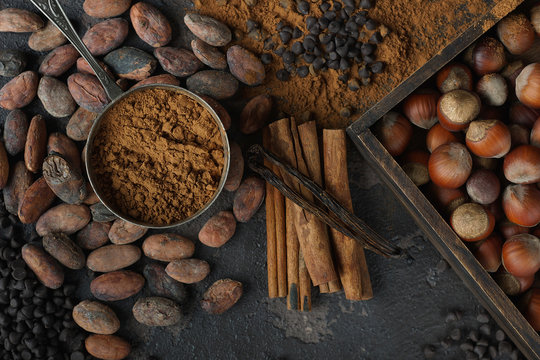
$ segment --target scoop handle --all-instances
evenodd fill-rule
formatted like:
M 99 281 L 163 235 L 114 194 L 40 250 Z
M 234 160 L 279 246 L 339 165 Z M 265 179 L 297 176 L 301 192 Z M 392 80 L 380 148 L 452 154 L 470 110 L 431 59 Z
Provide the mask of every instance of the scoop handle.
M 64 11 L 58 0 L 29 0 L 65 35 L 65 36 L 87 62 L 90 65 L 111 101 L 119 97 L 123 92 L 112 77 L 100 66 L 76 32 Z

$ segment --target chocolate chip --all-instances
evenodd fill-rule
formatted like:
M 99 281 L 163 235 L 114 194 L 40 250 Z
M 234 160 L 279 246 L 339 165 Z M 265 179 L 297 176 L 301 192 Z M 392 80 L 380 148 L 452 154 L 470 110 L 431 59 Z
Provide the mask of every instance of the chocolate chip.
M 341 11 L 339 13 L 339 17 L 344 21 L 348 20 L 349 16 L 345 10 L 346 9 L 341 9 Z
M 275 44 L 272 38 L 266 38 L 268 39 L 264 40 L 263 47 L 264 50 L 272 50 L 275 46 Z
M 313 68 L 316 70 L 320 70 L 325 64 L 325 60 L 321 57 L 317 57 L 313 62 Z
M 378 25 L 377 21 L 376 21 L 372 19 L 368 19 L 365 24 L 366 28 L 366 29 L 370 30 L 374 30 L 376 29 Z
M 349 78 L 349 75 L 347 73 L 343 73 L 345 74 L 342 74 L 338 76 L 338 80 L 339 80 L 344 83 L 348 83 L 347 82 Z
M 354 13 L 355 9 L 354 7 L 350 6 L 346 6 L 344 9 L 344 11 L 347 15 L 349 17 Z
M 299 41 L 295 42 L 294 42 L 291 48 L 291 50 L 295 55 L 299 55 L 303 53 L 304 52 L 304 48 L 301 42 Z
M 505 340 L 506 337 L 504 332 L 502 331 L 504 330 L 498 329 L 495 334 L 495 338 L 497 341 L 501 341 Z
M 306 1 L 300 1 L 297 6 L 297 8 L 298 12 L 304 15 L 307 15 L 309 12 L 310 7 L 308 2 Z
M 366 55 L 362 57 L 363 61 L 367 64 L 369 64 L 375 61 L 376 59 L 374 55 L 373 54 L 371 55 Z
M 246 23 L 247 32 L 249 32 L 260 27 L 260 25 L 255 21 L 251 19 L 248 19 Z
M 372 0 L 361 0 L 359 6 L 361 8 L 367 9 L 371 9 L 374 5 Z
M 342 8 L 342 4 L 336 1 L 333 1 L 333 10 L 336 11 L 336 12 L 341 10 Z
M 352 47 L 356 45 L 357 41 L 354 37 L 348 37 L 346 40 L 346 45 L 351 48 Z
M 333 20 L 335 21 L 331 21 L 328 27 L 328 30 L 329 32 L 334 34 L 339 32 L 341 29 L 341 23 L 337 21 Z
M 354 21 L 350 20 L 346 22 L 345 26 L 345 30 L 349 32 L 352 32 L 357 30 L 358 28 L 358 26 Z
M 324 34 L 320 34 L 319 37 L 319 41 L 324 45 L 329 43 L 329 42 L 333 40 L 333 36 L 330 34 L 326 33 Z
M 356 91 L 360 89 L 360 85 L 357 79 L 355 77 L 348 82 L 348 86 L 349 90 L 354 91 Z
M 316 56 L 320 56 L 322 55 L 322 51 L 317 47 L 316 46 L 313 50 L 313 54 Z
M 305 50 L 310 51 L 312 51 L 315 46 L 316 46 L 316 42 L 310 37 L 306 37 L 303 42 L 303 46 Z
M 319 5 L 320 10 L 323 12 L 323 13 L 329 10 L 331 6 L 331 4 L 327 2 L 324 2 Z
M 328 58 L 331 60 L 337 60 L 339 58 L 339 54 L 338 56 L 337 52 L 332 52 L 328 54 Z
M 375 50 L 375 45 L 369 43 L 365 43 L 361 45 L 361 54 L 365 56 L 368 55 L 372 54 Z
M 282 55 L 285 51 L 286 49 L 284 47 L 280 47 L 280 48 L 274 50 L 274 53 L 279 56 L 283 56 Z
M 307 66 L 299 66 L 297 70 L 297 74 L 300 78 L 304 78 L 308 75 L 309 71 L 309 70 Z
M 318 23 L 321 29 L 325 29 L 328 28 L 330 21 L 330 20 L 324 17 L 322 17 L 318 19 Z
M 315 24 L 319 23 L 318 22 L 317 18 L 313 17 L 314 16 L 310 16 L 306 18 L 306 27 L 309 31 Z
M 351 109 L 347 107 L 344 107 L 340 109 L 340 116 L 347 118 L 351 116 L 352 114 L 352 113 Z
M 383 37 L 382 36 L 379 32 L 374 32 L 376 33 L 373 33 L 369 40 L 371 42 L 377 44 L 381 43 L 383 41 Z
M 276 74 L 277 79 L 281 81 L 288 81 L 290 77 L 290 73 L 286 70 L 285 69 L 281 69 L 277 71 Z
M 290 64 L 294 63 L 295 59 L 295 55 L 291 52 L 293 51 L 285 51 L 282 56 L 283 62 L 286 64 Z
M 340 65 L 340 61 L 338 60 L 333 60 L 328 62 L 328 68 L 336 70 L 339 69 Z
M 380 61 L 377 61 L 370 64 L 370 68 L 372 72 L 376 74 L 381 73 L 384 67 L 384 63 Z
M 341 37 L 336 37 L 334 41 L 336 46 L 336 47 L 340 47 L 346 44 L 347 40 L 345 38 Z
M 293 30 L 292 35 L 293 39 L 297 39 L 301 37 L 303 34 L 303 33 L 299 27 L 297 25 Z
M 261 55 L 261 62 L 265 65 L 267 65 L 273 62 L 271 61 L 273 60 L 272 55 L 268 53 L 265 53 Z
M 359 35 L 359 32 L 357 31 L 351 31 L 353 32 L 349 32 L 349 36 L 355 38 L 353 39 L 358 39 Z
M 369 78 L 370 74 L 369 70 L 364 66 L 363 66 L 359 68 L 358 73 L 361 78 Z
M 343 3 L 345 6 L 354 7 L 352 8 L 356 7 L 356 1 L 354 0 L 344 0 Z
M 331 21 L 335 19 L 336 17 L 337 16 L 335 11 L 329 10 L 330 11 L 326 11 L 323 16 L 329 20 Z
M 355 23 L 360 26 L 365 25 L 367 21 L 367 17 L 361 14 L 356 14 L 354 18 Z
M 282 28 L 286 26 L 286 23 L 282 20 L 280 20 L 276 26 L 276 28 L 278 31 L 283 29 Z
M 337 54 L 341 57 L 346 57 L 346 56 L 348 52 L 349 48 L 346 44 L 342 46 L 337 48 L 336 50 Z
M 281 31 L 279 34 L 281 40 L 283 44 L 287 44 L 291 39 L 292 38 L 292 34 L 289 32 Z

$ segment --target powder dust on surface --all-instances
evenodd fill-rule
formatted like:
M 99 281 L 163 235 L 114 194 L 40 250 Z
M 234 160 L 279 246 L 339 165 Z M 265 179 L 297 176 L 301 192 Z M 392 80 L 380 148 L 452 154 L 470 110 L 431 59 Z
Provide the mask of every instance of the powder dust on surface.
M 369 17 L 390 28 L 390 33 L 378 47 L 376 54 L 377 60 L 385 62 L 385 70 L 380 74 L 373 75 L 371 83 L 355 92 L 348 89 L 347 85 L 338 80 L 339 71 L 331 70 L 321 72 L 316 76 L 309 75 L 304 79 L 294 76 L 287 82 L 280 82 L 275 75 L 276 71 L 283 67 L 281 59 L 275 55 L 272 64 L 266 66 L 266 79 L 263 85 L 251 88 L 245 86 L 241 95 L 249 98 L 262 93 L 272 94 L 277 101 L 280 110 L 286 114 L 298 116 L 308 110 L 321 127 L 330 128 L 342 128 L 347 126 L 376 103 L 471 26 L 496 3 L 498 11 L 503 11 L 513 5 L 500 6 L 500 0 L 377 0 L 375 8 L 369 10 Z M 259 55 L 263 53 L 263 42 L 268 36 L 277 34 L 276 26 L 282 19 L 293 27 L 297 26 L 306 34 L 305 17 L 296 11 L 296 2 L 292 0 L 258 0 L 256 6 L 248 6 L 245 0 L 193 0 L 197 12 L 216 18 L 229 26 L 235 35 L 233 43 L 241 45 Z M 248 35 L 246 22 L 250 19 L 260 23 L 262 36 Z M 310 1 L 311 15 L 319 17 L 321 12 L 318 6 L 322 1 Z M 353 112 L 352 116 L 346 118 L 339 116 L 342 108 L 350 108 Z M 351 74 L 357 74 L 358 63 L 352 67 Z M 367 39 L 372 34 L 364 29 Z
M 216 192 L 221 177 L 224 164 L 223 144 L 219 130 L 211 114 L 193 99 L 176 91 L 167 89 L 142 89 L 125 97 L 105 113 L 102 124 L 94 140 L 94 152 L 90 159 L 95 171 L 95 177 L 101 192 L 120 212 L 140 221 L 163 225 L 169 224 L 187 218 L 205 206 Z

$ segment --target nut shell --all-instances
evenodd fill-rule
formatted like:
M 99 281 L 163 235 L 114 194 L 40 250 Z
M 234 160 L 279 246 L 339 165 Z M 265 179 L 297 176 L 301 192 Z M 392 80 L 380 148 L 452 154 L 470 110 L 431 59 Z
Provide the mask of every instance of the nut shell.
M 84 267 L 85 263 L 85 256 L 82 250 L 64 233 L 55 233 L 53 234 L 48 234 L 43 237 L 43 246 L 46 251 L 63 265 L 68 268 L 76 270 Z
M 119 270 L 129 266 L 133 264 L 139 260 L 141 256 L 141 252 L 138 247 L 131 245 L 108 245 L 98 248 L 90 253 L 87 258 L 87 267 L 91 270 L 97 272 L 109 272 Z
M 148 297 L 146 298 L 140 298 L 133 307 L 133 314 L 136 320 L 141 323 L 148 326 L 170 326 L 180 322 L 182 315 L 180 306 L 170 299 L 159 297 Z
M 152 259 L 162 261 L 170 261 L 188 258 L 194 254 L 195 246 L 191 240 L 179 235 L 171 233 L 167 233 L 165 234 L 158 234 L 152 235 L 145 239 L 142 246 L 142 250 L 146 256 Z
M 94 357 L 105 360 L 121 360 L 127 357 L 131 350 L 130 344 L 125 340 L 119 337 L 112 335 L 102 335 L 94 334 L 87 337 L 85 341 L 85 347 L 88 353 Z
M 145 280 L 143 276 L 133 271 L 113 271 L 99 276 L 91 281 L 90 286 L 90 291 L 98 300 L 107 301 L 117 301 L 125 299 L 138 293 L 143 287 L 145 283 Z
M 89 332 L 96 334 L 110 335 L 116 332 L 120 327 L 120 322 L 114 311 L 108 306 L 96 301 L 84 300 L 75 306 L 72 313 L 73 319 L 80 327 Z
M 64 283 L 64 272 L 62 267 L 53 257 L 46 253 L 43 249 L 32 244 L 27 244 L 22 247 L 22 258 L 28 266 L 34 273 L 40 282 L 47 287 L 53 289 L 59 288 Z
M 221 314 L 229 309 L 239 300 L 244 290 L 241 282 L 230 279 L 221 279 L 212 284 L 203 295 L 203 299 L 201 301 L 201 306 L 203 310 L 211 314 Z

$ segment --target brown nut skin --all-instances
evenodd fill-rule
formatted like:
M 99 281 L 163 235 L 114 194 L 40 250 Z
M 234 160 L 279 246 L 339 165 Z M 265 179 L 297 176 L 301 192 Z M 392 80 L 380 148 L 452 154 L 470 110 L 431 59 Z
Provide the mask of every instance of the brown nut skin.
M 182 315 L 180 306 L 170 299 L 159 297 L 147 297 L 138 299 L 133 307 L 132 311 L 135 318 L 139 323 L 149 326 L 170 326 L 180 322 Z
M 152 259 L 162 261 L 170 261 L 187 258 L 193 255 L 195 247 L 192 241 L 179 235 L 171 233 L 159 234 L 152 235 L 145 239 L 142 246 L 142 250 L 146 256 Z
M 109 232 L 109 237 L 112 243 L 119 245 L 128 244 L 134 242 L 142 237 L 147 233 L 148 229 L 125 221 L 121 219 L 114 220 L 114 222 Z
M 236 220 L 232 212 L 228 211 L 222 211 L 209 219 L 201 229 L 198 235 L 199 240 L 204 244 L 211 247 L 220 247 L 230 240 L 230 238 L 234 235 L 236 228 Z
M 21 222 L 27 224 L 36 222 L 41 215 L 50 207 L 56 197 L 54 193 L 50 188 L 43 177 L 41 177 L 29 186 L 20 200 L 18 211 L 18 215 Z
M 238 45 L 233 45 L 227 51 L 227 62 L 231 73 L 239 80 L 246 85 L 253 86 L 261 85 L 265 78 L 265 69 L 260 59 L 251 52 Z
M 33 182 L 33 178 L 32 173 L 27 170 L 24 162 L 20 161 L 13 166 L 8 182 L 3 190 L 4 203 L 7 210 L 12 214 L 17 215 L 20 202 L 26 191 Z
M 214 70 L 204 70 L 196 73 L 188 78 L 186 82 L 187 88 L 191 91 L 209 96 L 217 100 L 227 99 L 233 96 L 237 92 L 239 85 L 238 81 L 230 74 L 226 72 Z
M 185 24 L 194 35 L 206 43 L 213 46 L 225 46 L 232 40 L 232 34 L 229 28 L 224 24 L 210 17 L 193 13 L 185 14 L 184 20 Z
M 185 49 L 172 47 L 161 47 L 154 50 L 154 55 L 159 62 L 161 66 L 166 72 L 179 77 L 186 77 L 195 73 L 203 67 L 203 65 L 195 55 L 190 51 Z
M 113 18 L 98 23 L 88 29 L 82 39 L 83 42 L 94 56 L 98 56 L 106 54 L 121 45 L 127 37 L 129 29 L 128 23 L 125 19 L 119 18 Z
M 104 223 L 96 222 L 92 221 L 77 233 L 76 238 L 76 243 L 82 248 L 88 250 L 93 250 L 98 248 L 106 244 L 109 240 L 108 235 L 111 225 L 111 223 Z
M 94 334 L 87 337 L 85 341 L 85 347 L 88 353 L 94 357 L 105 360 L 121 360 L 127 357 L 131 351 L 131 346 L 127 341 L 117 336 L 111 335 L 102 335 Z
M 1 141 L 0 143 L 0 189 L 4 189 L 7 184 L 9 179 L 10 169 L 8 157 L 6 150 L 3 143 Z
M 85 262 L 85 256 L 81 248 L 74 243 L 65 233 L 55 233 L 53 234 L 48 234 L 43 237 L 43 246 L 45 251 L 47 252 L 59 262 L 63 265 L 70 269 L 74 269 L 75 270 L 84 268 Z
M 231 192 L 237 190 L 241 183 L 244 171 L 244 160 L 240 146 L 235 142 L 230 142 L 230 162 L 229 171 L 226 182 L 225 181 L 224 189 Z
M 137 246 L 129 245 L 108 245 L 98 248 L 90 253 L 87 258 L 87 267 L 91 270 L 97 272 L 109 272 L 119 270 L 129 266 L 133 264 L 139 260 L 141 256 L 141 251 Z
M 76 73 L 68 76 L 68 88 L 73 98 L 78 105 L 91 112 L 100 113 L 109 102 L 109 100 L 102 86 L 94 75 L 80 73 Z
M 207 102 L 210 107 L 215 111 L 223 125 L 225 130 L 227 130 L 231 128 L 232 122 L 231 118 L 228 112 L 220 103 L 209 96 L 203 94 L 199 94 L 199 95 L 203 100 Z
M 114 334 L 120 327 L 120 322 L 114 311 L 106 305 L 96 301 L 85 300 L 82 301 L 74 307 L 72 313 L 73 319 L 76 323 L 79 326 L 85 330 L 92 333 L 106 335 Z
M 29 104 L 36 97 L 39 79 L 38 74 L 33 71 L 25 71 L 13 78 L 0 89 L 0 107 L 9 110 L 21 108 Z
M 46 25 L 41 29 L 31 34 L 28 40 L 28 45 L 31 49 L 35 51 L 42 52 L 50 51 L 66 43 L 68 41 L 65 37 L 61 32 L 52 22 L 48 21 Z
M 76 169 L 80 171 L 81 169 L 81 159 L 79 151 L 75 142 L 62 133 L 56 132 L 49 135 L 47 143 L 47 154 L 58 154 L 62 156 L 71 165 Z
M 238 189 L 235 195 L 233 205 L 233 212 L 238 222 L 248 222 L 257 211 L 263 202 L 265 195 L 265 184 L 262 179 L 255 177 L 249 177 L 244 180 Z
M 54 78 L 47 76 L 43 76 L 39 82 L 37 95 L 46 111 L 54 117 L 59 118 L 69 116 L 76 110 L 76 104 L 66 84 Z
M 195 283 L 201 281 L 209 275 L 210 271 L 210 266 L 206 261 L 198 259 L 191 258 L 189 259 L 175 260 L 169 263 L 166 267 L 166 273 L 172 278 L 178 281 L 183 283 L 190 284 Z
M 187 293 L 184 284 L 177 281 L 172 278 L 167 274 L 163 265 L 156 263 L 149 263 L 144 268 L 143 273 L 151 293 L 157 296 L 168 298 L 182 304 L 186 299 Z
M 104 62 L 121 78 L 139 81 L 149 77 L 155 71 L 157 64 L 157 60 L 151 55 L 137 48 L 127 46 L 115 50 L 111 52 L 104 57 Z
M 67 44 L 56 48 L 47 55 L 43 60 L 39 68 L 39 74 L 55 77 L 59 77 L 75 64 L 77 60 L 80 55 L 73 45 Z
M 107 18 L 117 16 L 122 14 L 128 10 L 131 4 L 131 0 L 117 0 L 113 1 L 107 0 L 85 0 L 83 4 L 83 8 L 84 12 L 90 16 L 97 18 Z
M 132 89 L 135 88 L 146 85 L 153 84 L 166 84 L 170 85 L 179 86 L 181 81 L 174 76 L 170 74 L 161 74 L 159 75 L 155 75 L 140 81 L 131 87 Z
M 0 32 L 33 32 L 39 30 L 44 27 L 45 23 L 43 21 L 40 16 L 32 12 L 26 10 L 14 8 L 7 8 L 0 11 Z
M 43 249 L 32 244 L 25 244 L 22 248 L 22 258 L 28 266 L 35 274 L 39 281 L 48 288 L 55 289 L 59 288 L 64 283 L 64 272 L 62 266 L 52 257 L 43 250 Z
M 64 204 L 60 204 L 48 210 L 42 215 L 41 215 L 36 224 L 36 231 L 41 236 L 52 233 L 61 232 L 68 235 L 73 234 L 83 228 L 89 223 L 91 216 L 89 208 L 85 205 Z
M 18 109 L 10 112 L 7 116 L 5 120 L 4 127 L 4 135 L 3 133 L 5 147 L 7 152 L 11 155 L 15 155 L 24 150 L 29 124 L 28 118 L 24 112 Z
M 139 2 L 132 6 L 130 10 L 130 18 L 134 29 L 138 36 L 146 43 L 156 48 L 164 46 L 169 43 L 172 37 L 172 30 L 169 22 L 165 16 L 156 8 L 154 6 L 144 2 Z
M 227 62 L 226 55 L 216 48 L 212 46 L 197 38 L 191 41 L 191 45 L 194 55 L 203 63 L 211 68 L 218 70 L 224 70 L 228 67 Z
M 242 283 L 231 279 L 221 279 L 212 284 L 204 294 L 201 302 L 201 306 L 204 311 L 211 314 L 222 314 L 233 306 L 241 297 L 243 292 L 243 288 Z
M 66 132 L 67 136 L 73 140 L 78 141 L 86 141 L 89 134 L 91 128 L 94 122 L 97 117 L 97 114 L 89 111 L 81 107 L 79 107 L 73 114 L 70 119 L 66 127 Z
M 24 157 L 25 163 L 28 170 L 34 173 L 40 172 L 46 154 L 47 132 L 45 120 L 41 115 L 35 115 L 32 119 L 29 126 L 26 139 Z
M 239 125 L 240 131 L 245 134 L 251 134 L 263 128 L 268 123 L 272 111 L 273 103 L 272 98 L 268 95 L 264 94 L 255 97 L 250 100 L 243 109 L 240 116 Z
M 121 271 L 116 271 L 107 273 L 99 276 L 90 282 L 90 291 L 98 300 L 107 301 L 117 301 L 125 299 L 138 293 L 143 287 L 145 283 L 145 280 L 143 276 L 135 272 L 125 270 Z

